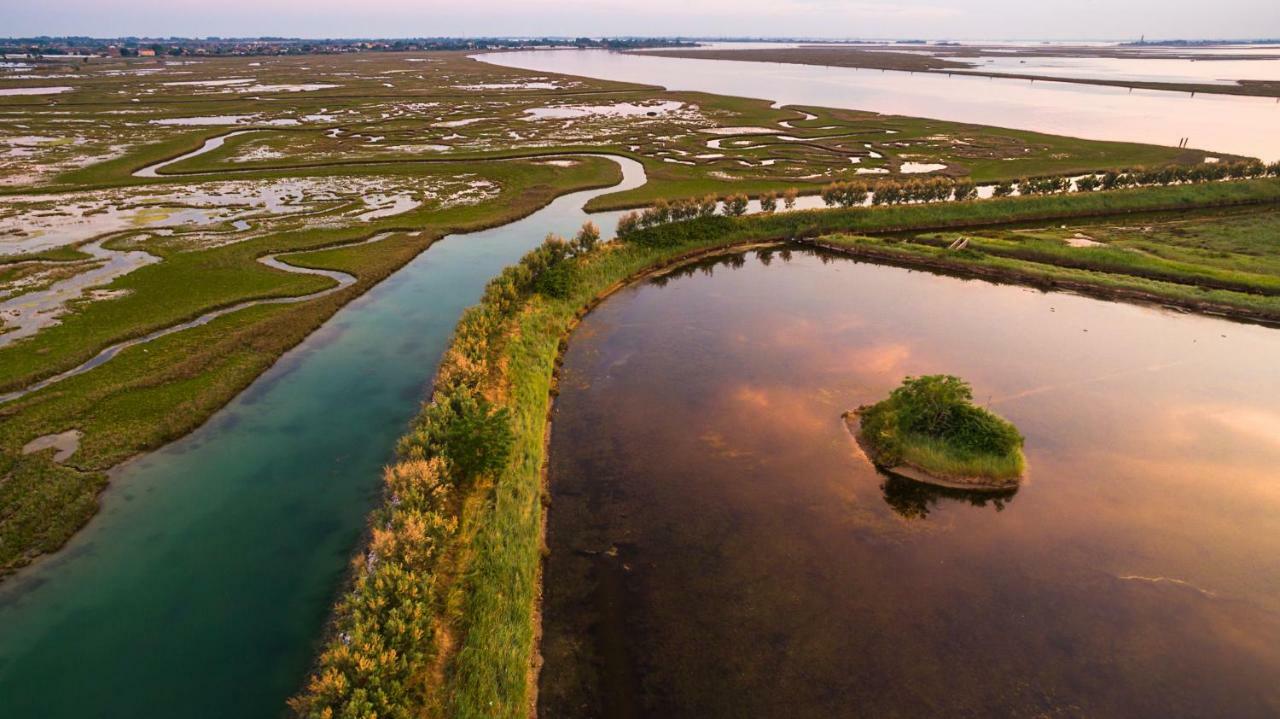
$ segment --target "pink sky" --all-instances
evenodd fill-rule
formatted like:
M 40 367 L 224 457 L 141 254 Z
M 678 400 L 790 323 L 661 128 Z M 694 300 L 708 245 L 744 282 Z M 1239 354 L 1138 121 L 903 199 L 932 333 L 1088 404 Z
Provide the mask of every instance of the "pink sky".
M 456 35 L 710 35 L 957 38 L 962 39 L 1114 39 L 1147 37 L 1280 37 L 1280 3 L 1275 0 L 1064 0 L 647 0 L 642 3 L 631 0 L 397 0 L 221 0 L 117 0 L 5 0 L 0 33 L 9 36 L 79 34 L 98 36 L 135 35 L 227 36 L 272 35 L 311 37 L 399 37 Z

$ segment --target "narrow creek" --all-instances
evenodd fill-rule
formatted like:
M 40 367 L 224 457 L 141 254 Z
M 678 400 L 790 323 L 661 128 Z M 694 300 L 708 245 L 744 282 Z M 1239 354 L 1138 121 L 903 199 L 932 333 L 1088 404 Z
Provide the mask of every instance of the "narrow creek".
M 307 671 L 314 647 L 367 515 L 378 496 L 380 469 L 418 405 L 460 312 L 477 300 L 486 281 L 552 232 L 568 234 L 589 218 L 610 237 L 620 213 L 585 214 L 581 207 L 594 196 L 640 186 L 646 181 L 642 165 L 627 158 L 605 156 L 622 166 L 623 182 L 613 187 L 564 195 L 525 219 L 486 231 L 446 237 L 340 311 L 193 434 L 115 470 L 98 516 L 62 550 L 0 584 L 0 717 L 276 717 Z
M 22 388 L 0 395 L 0 402 L 10 401 L 98 367 L 128 348 L 153 341 L 177 332 L 204 325 L 226 315 L 254 306 L 276 304 L 289 304 L 313 300 L 334 293 L 355 283 L 356 278 L 348 273 L 324 269 L 303 267 L 289 264 L 279 258 L 335 247 L 348 247 L 378 242 L 396 233 L 384 232 L 365 239 L 348 242 L 321 248 L 268 254 L 258 258 L 258 262 L 284 272 L 322 276 L 333 280 L 335 284 L 309 294 L 245 301 L 207 312 L 193 319 L 156 330 L 145 335 L 108 346 L 90 359 L 73 368 Z M 45 298 L 41 306 L 60 307 L 64 301 L 59 285 L 75 283 L 74 288 L 79 291 L 89 286 L 88 282 L 102 283 L 91 273 L 84 273 L 61 283 L 40 294 Z M 82 248 L 86 250 L 97 249 L 112 256 L 112 263 L 118 257 L 127 258 L 133 255 L 141 255 L 159 261 L 158 257 L 139 251 L 115 251 L 102 248 L 99 241 Z M 33 329 L 25 334 L 15 332 L 0 336 L 0 340 L 35 333 Z M 137 267 L 150 262 L 134 262 Z

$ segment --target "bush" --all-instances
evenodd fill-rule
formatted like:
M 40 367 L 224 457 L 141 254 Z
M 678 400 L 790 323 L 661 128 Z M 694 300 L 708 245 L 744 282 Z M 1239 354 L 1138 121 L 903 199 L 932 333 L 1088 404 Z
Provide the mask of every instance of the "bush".
M 830 207 L 838 205 L 840 194 L 840 187 L 838 183 L 830 183 L 822 188 L 820 195 L 825 205 Z
M 929 375 L 918 377 L 908 377 L 883 401 L 863 410 L 861 417 L 863 437 L 874 447 L 878 463 L 892 466 L 901 462 L 913 443 L 919 444 L 921 440 L 939 442 L 952 454 L 962 458 L 983 455 L 1007 457 L 1015 454 L 1023 444 L 1023 437 L 1012 424 L 987 410 L 972 404 L 972 390 L 968 383 L 957 377 L 946 375 Z
M 903 195 L 901 185 L 895 182 L 889 181 L 884 181 L 876 185 L 874 189 L 873 200 L 874 205 L 894 204 L 901 201 Z
M 763 194 L 760 199 L 761 208 L 762 212 L 769 214 L 774 213 L 777 209 L 777 199 L 778 197 L 776 192 L 771 191 Z
M 699 202 L 698 217 L 710 217 L 714 216 L 719 204 L 718 198 L 714 195 L 707 195 Z
M 645 226 L 651 226 L 665 223 L 671 220 L 671 210 L 670 205 L 665 199 L 659 199 L 649 208 L 643 211 L 641 215 L 641 224 Z
M 954 445 L 975 454 L 988 454 L 1003 455 L 1017 450 L 1023 443 L 1023 437 L 1011 423 L 982 408 L 969 404 L 955 407 L 951 413 L 950 424 L 945 437 Z
M 798 190 L 795 188 L 788 188 L 783 194 L 784 207 L 789 210 L 794 209 L 798 195 Z M 1275 167 L 1280 169 L 1280 163 L 1276 163 Z
M 640 229 L 638 213 L 630 211 L 621 216 L 618 221 L 616 232 L 617 238 L 625 240 L 632 236 L 636 231 Z
M 455 484 L 473 480 L 483 474 L 494 472 L 503 467 L 514 445 L 514 438 L 508 409 L 496 407 L 476 391 L 463 388 L 451 388 L 436 394 L 418 422 L 418 428 L 410 437 L 409 445 L 401 448 L 410 455 L 414 446 L 421 448 L 422 454 L 428 457 L 443 457 L 451 470 L 451 476 Z
M 972 399 L 971 387 L 960 378 L 948 375 L 927 375 L 915 378 L 907 377 L 900 386 L 890 394 L 890 400 L 899 410 L 901 426 L 904 430 L 939 437 L 944 436 L 951 424 L 956 407 L 967 405 Z
M 539 274 L 533 285 L 535 291 L 545 296 L 557 299 L 568 297 L 572 290 L 576 277 L 573 266 L 566 262 L 560 262 L 549 267 Z
M 671 219 L 674 221 L 680 221 L 696 217 L 699 213 L 699 205 L 697 201 L 690 199 L 681 199 L 673 202 L 671 206 Z
M 599 243 L 601 236 L 599 228 L 592 221 L 587 221 L 582 226 L 572 242 L 572 249 L 575 254 L 584 254 L 593 250 Z
M 726 215 L 736 217 L 745 214 L 748 206 L 749 198 L 744 194 L 734 194 L 725 198 L 724 203 L 724 211 Z

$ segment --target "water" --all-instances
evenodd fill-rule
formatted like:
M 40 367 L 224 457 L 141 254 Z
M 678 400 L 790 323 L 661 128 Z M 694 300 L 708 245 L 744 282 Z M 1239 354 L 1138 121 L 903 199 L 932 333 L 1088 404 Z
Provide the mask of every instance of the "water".
M 1268 161 L 1280 159 L 1280 101 L 1276 99 L 1181 93 L 997 78 L 985 78 L 765 63 L 655 57 L 598 50 L 539 50 L 480 55 L 485 62 L 509 67 L 663 86 L 674 91 L 698 91 L 771 100 L 780 104 L 836 107 L 1005 127 L 1094 139 L 1177 145 L 1182 138 L 1190 137 L 1189 147 L 1259 157 Z
M 581 206 L 594 195 L 644 184 L 639 164 L 618 157 L 626 178 L 620 187 L 565 195 L 530 217 L 497 229 L 444 239 L 337 314 L 195 433 L 119 469 L 103 499 L 102 512 L 62 550 L 0 585 L 0 717 L 277 717 L 289 695 L 298 689 L 367 513 L 377 499 L 382 465 L 414 412 L 461 310 L 478 299 L 484 283 L 551 232 L 572 233 L 586 218 Z M 610 235 L 619 213 L 589 216 Z
M 1158 58 L 1048 57 L 995 57 L 984 56 L 975 58 L 956 58 L 961 61 L 975 63 L 975 70 L 986 72 L 1029 74 L 1071 78 L 1092 78 L 1105 80 L 1234 85 L 1239 80 L 1280 80 L 1280 60 L 1243 59 L 1239 60 L 1202 60 Z
M 735 257 L 619 292 L 588 316 L 570 342 L 553 417 L 541 700 L 543 716 L 765 717 L 1082 716 L 1275 717 L 1280 709 L 1280 435 L 1280 331 L 1129 305 L 861 263 L 797 250 Z M 841 421 L 842 411 L 883 398 L 906 374 L 955 372 L 973 382 L 977 399 L 1013 420 L 1025 433 L 1030 481 L 1001 497 L 941 491 L 878 474 L 858 452 Z

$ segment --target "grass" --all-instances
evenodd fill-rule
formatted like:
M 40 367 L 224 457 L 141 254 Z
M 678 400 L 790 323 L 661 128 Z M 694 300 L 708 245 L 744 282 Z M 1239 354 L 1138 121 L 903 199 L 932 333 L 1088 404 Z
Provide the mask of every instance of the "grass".
M 30 157 L 0 172 L 38 172 L 39 180 L 0 188 L 0 194 L 164 185 L 183 175 L 258 172 L 308 168 L 393 166 L 404 162 L 525 156 L 590 147 L 634 154 L 645 162 L 652 175 L 651 187 L 598 203 L 597 207 L 637 206 L 660 196 L 670 198 L 702 194 L 730 182 L 751 193 L 794 186 L 811 189 L 856 171 L 848 158 L 861 157 L 860 167 L 883 166 L 895 172 L 904 158 L 947 164 L 946 173 L 984 180 L 1126 167 L 1200 162 L 1206 153 L 1143 144 L 1099 142 L 1007 129 L 826 108 L 804 108 L 818 117 L 804 122 L 795 108 L 773 108 L 767 101 L 688 92 L 674 93 L 638 85 L 541 74 L 563 84 L 557 91 L 467 91 L 467 83 L 520 82 L 535 74 L 478 62 L 461 53 L 426 53 L 416 65 L 401 54 L 255 60 L 248 58 L 207 58 L 183 70 L 182 82 L 252 75 L 270 83 L 332 81 L 339 89 L 273 95 L 270 103 L 248 102 L 237 94 L 163 85 L 166 75 L 134 75 L 134 69 L 155 70 L 154 62 L 112 59 L 81 68 L 75 92 L 53 98 L 0 98 L 0 106 L 13 110 L 24 131 L 56 137 Z M 697 123 L 674 117 L 578 120 L 566 123 L 526 123 L 525 111 L 554 104 L 602 104 L 676 99 L 699 107 Z M 710 136 L 699 131 L 709 123 L 724 127 L 765 126 L 800 139 L 796 143 L 762 136 L 743 146 L 727 145 L 708 158 Z M 222 148 L 166 169 L 159 178 L 133 178 L 135 169 L 194 150 L 210 137 L 250 128 L 258 131 L 231 139 Z M 208 127 L 154 124 L 191 116 L 254 115 L 243 124 Z M 239 152 L 250 147 L 273 150 L 273 159 L 233 162 Z M 479 122 L 447 129 L 436 124 L 441 118 Z M 66 115 L 91 117 L 95 122 L 68 128 Z M 268 124 L 314 117 L 291 127 Z M 412 103 L 423 106 L 413 112 L 400 109 Z
M 1276 221 L 1276 206 L 1280 201 L 1280 180 L 1262 180 L 968 202 L 803 212 L 744 218 L 717 217 L 661 226 L 647 232 L 647 241 L 661 243 L 696 237 L 737 239 L 805 239 L 831 249 L 878 261 L 925 267 L 1050 288 L 1072 289 L 1106 297 L 1159 303 L 1255 321 L 1280 322 L 1276 267 L 1280 255 L 1266 232 Z M 1082 229 L 1115 239 L 1116 247 L 1072 248 L 1062 239 Z M 960 236 L 970 240 L 968 249 L 952 252 L 945 247 Z
M 885 234 L 831 232 L 819 235 L 815 242 L 829 248 L 876 260 L 960 272 L 1001 281 L 1021 282 L 1047 288 L 1071 289 L 1103 297 L 1154 302 L 1186 309 L 1272 323 L 1280 322 L 1280 246 L 1271 240 L 1280 226 L 1280 209 L 1270 199 L 1263 205 L 1215 210 L 1152 212 L 1136 217 L 1120 215 L 1106 217 L 1060 218 L 1047 227 L 1043 222 L 1027 221 L 1018 226 L 972 228 L 963 232 L 901 232 Z M 1099 246 L 1071 247 L 1065 239 L 1081 235 L 1105 243 Z M 970 242 L 965 250 L 951 251 L 946 247 L 961 237 Z M 1010 220 L 1020 214 L 1011 210 Z
M 402 459 L 397 467 L 420 460 L 425 444 L 421 437 L 440 425 L 433 413 L 448 393 L 474 386 L 510 417 L 511 447 L 498 469 L 459 484 L 466 496 L 456 500 L 458 530 L 447 550 L 427 566 L 411 568 L 436 590 L 422 627 L 432 627 L 418 666 L 387 668 L 350 661 L 339 636 L 352 636 L 351 629 L 366 615 L 343 608 L 310 686 L 293 704 L 300 716 L 320 717 L 326 708 L 340 712 L 363 703 L 375 687 L 395 687 L 391 691 L 409 703 L 396 707 L 404 712 L 461 717 L 526 717 L 529 711 L 530 665 L 536 633 L 534 606 L 538 591 L 543 493 L 541 473 L 545 455 L 544 439 L 557 359 L 563 339 L 584 306 L 622 279 L 686 252 L 717 244 L 694 241 L 675 246 L 654 247 L 612 243 L 576 261 L 566 296 L 557 298 L 526 290 L 513 302 L 505 292 L 487 292 L 481 307 L 467 312 L 437 377 L 433 400 L 402 444 Z M 339 607 L 352 607 L 375 570 L 361 564 L 354 587 Z M 401 676 L 438 677 L 422 691 L 407 688 Z M 391 509 L 392 496 L 387 507 L 374 516 L 377 524 Z M 432 513 L 445 513 L 450 509 L 442 502 L 432 507 Z M 476 374 L 484 378 L 471 383 L 457 378 Z M 478 332 L 472 326 L 490 322 L 493 328 Z M 432 668 L 443 661 L 447 672 Z M 387 623 L 382 635 L 396 626 Z
M 380 252 L 366 252 L 348 262 L 333 262 L 359 277 L 356 285 L 306 304 L 257 306 L 122 352 L 116 359 L 92 371 L 0 407 L 0 472 L 5 478 L 0 487 L 0 572 L 8 572 L 41 554 L 58 548 L 97 511 L 97 494 L 106 486 L 106 469 L 138 453 L 152 449 L 188 433 L 265 371 L 282 353 L 304 339 L 341 306 L 424 249 L 430 241 L 406 237 L 383 241 Z M 25 456 L 18 451 L 28 439 L 75 427 L 84 433 L 78 452 L 64 465 L 53 462 L 51 450 Z
M 692 237 L 713 235 L 744 239 L 759 238 L 781 239 L 815 237 L 832 233 L 892 233 L 976 228 L 1095 217 L 1123 218 L 1127 215 L 1218 208 L 1271 205 L 1280 203 L 1280 182 L 1272 178 L 1239 182 L 1226 182 L 1060 195 L 1018 197 L 960 203 L 937 203 L 829 210 L 814 210 L 738 218 L 716 217 L 661 226 L 646 233 L 646 241 L 656 243 L 673 242 Z
M 1021 451 L 999 455 L 959 452 L 946 441 L 918 434 L 910 434 L 903 438 L 902 459 L 907 464 L 921 469 L 929 474 L 945 478 L 950 477 L 1004 478 L 1021 476 L 1026 470 L 1025 457 Z
M 493 164 L 486 173 L 505 188 L 502 199 L 477 205 L 464 205 L 441 211 L 429 206 L 411 212 L 360 225 L 280 232 L 214 248 L 182 251 L 149 244 L 148 249 L 165 261 L 143 267 L 113 282 L 107 289 L 127 291 L 128 295 L 109 302 L 93 303 L 25 341 L 0 348 L 0 391 L 21 387 L 84 362 L 106 346 L 199 316 L 213 309 L 255 299 L 304 295 L 332 286 L 331 279 L 283 272 L 261 265 L 256 258 L 270 253 L 303 250 L 360 239 L 384 230 L 415 229 L 435 236 L 500 224 L 527 214 L 563 192 L 609 184 L 617 180 L 616 164 L 601 160 L 587 160 L 572 168 L 559 168 L 516 162 Z M 429 171 L 447 174 L 465 171 L 462 165 L 447 165 Z M 407 168 L 420 173 L 424 168 Z
M 963 234 L 971 244 L 989 253 L 1067 264 L 1080 258 L 1113 266 L 1117 272 L 1149 272 L 1155 275 L 1197 275 L 1204 284 L 1217 283 L 1246 291 L 1272 294 L 1274 280 L 1280 276 L 1280 251 L 1266 239 L 1280 236 L 1280 208 L 1227 209 L 1219 212 L 1168 213 L 1163 216 L 1149 216 L 1140 223 L 1109 223 L 1085 220 L 1067 223 L 1061 227 L 1041 228 L 993 229 Z M 913 241 L 950 244 L 959 233 L 922 233 L 911 236 Z M 1100 244 L 1093 246 L 1071 247 L 1066 240 L 1080 237 Z

